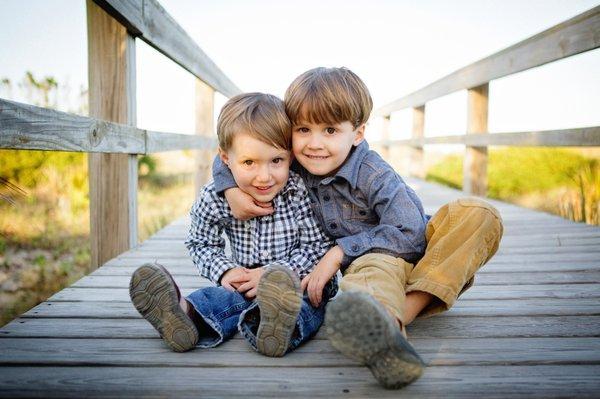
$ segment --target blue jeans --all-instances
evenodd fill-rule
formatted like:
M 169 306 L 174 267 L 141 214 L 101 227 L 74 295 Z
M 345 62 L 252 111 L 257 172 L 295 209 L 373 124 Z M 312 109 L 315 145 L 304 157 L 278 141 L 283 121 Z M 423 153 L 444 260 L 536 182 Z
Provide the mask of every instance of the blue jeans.
M 202 288 L 190 294 L 186 299 L 192 305 L 199 316 L 195 320 L 200 336 L 197 346 L 203 348 L 209 348 L 214 347 L 231 338 L 239 331 L 256 351 L 256 336 L 260 320 L 260 310 L 256 301 L 246 299 L 241 293 L 228 291 L 223 286 Z M 290 341 L 288 352 L 294 349 L 315 335 L 323 322 L 325 313 L 325 304 L 337 293 L 337 285 L 335 281 L 330 281 L 324 288 L 322 301 L 318 308 L 313 307 L 305 292 L 297 320 L 295 330 Z

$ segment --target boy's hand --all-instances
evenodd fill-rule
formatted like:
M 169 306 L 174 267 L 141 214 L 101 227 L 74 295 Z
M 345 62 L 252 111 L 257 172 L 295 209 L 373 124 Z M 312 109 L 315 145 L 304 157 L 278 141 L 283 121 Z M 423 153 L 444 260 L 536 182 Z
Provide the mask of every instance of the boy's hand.
M 264 272 L 264 268 L 262 267 L 252 269 L 245 269 L 246 276 L 248 276 L 248 280 L 242 284 L 236 290 L 241 293 L 245 293 L 245 298 L 251 299 L 255 297 L 256 295 L 258 283 L 261 277 Z
M 328 251 L 314 268 L 313 271 L 303 278 L 301 285 L 303 291 L 307 289 L 309 298 L 313 307 L 318 307 L 322 300 L 322 294 L 324 287 L 340 268 L 343 257 L 343 251 L 339 246 L 335 246 Z
M 235 291 L 244 283 L 248 281 L 249 277 L 247 274 L 246 269 L 242 267 L 235 267 L 225 272 L 221 278 L 221 285 L 226 289 L 230 291 Z
M 271 202 L 266 203 L 255 201 L 253 197 L 236 187 L 225 190 L 224 194 L 233 214 L 236 219 L 244 221 L 255 217 L 264 216 L 271 214 L 275 211 Z

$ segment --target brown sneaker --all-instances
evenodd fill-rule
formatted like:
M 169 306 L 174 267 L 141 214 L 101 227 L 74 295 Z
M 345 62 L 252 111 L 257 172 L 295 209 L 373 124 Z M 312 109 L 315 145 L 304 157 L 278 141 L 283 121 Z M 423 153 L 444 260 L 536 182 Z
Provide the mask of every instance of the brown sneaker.
M 296 324 L 302 301 L 302 295 L 299 278 L 293 271 L 286 267 L 278 265 L 273 265 L 266 269 L 259 282 L 257 289 L 257 301 L 260 311 L 260 322 L 257 334 L 257 348 L 260 353 L 272 357 L 282 357 L 287 351 L 290 340 Z
M 388 389 L 398 389 L 413 382 L 422 375 L 425 365 L 419 356 L 403 335 L 396 320 L 387 312 L 383 306 L 371 296 L 362 292 L 344 292 L 328 305 L 325 318 L 326 329 L 328 338 L 332 345 L 343 354 L 366 365 L 380 384 Z
M 169 272 L 162 266 L 158 264 L 144 264 L 135 271 L 132 275 L 129 288 L 131 301 L 140 314 L 157 330 L 164 341 L 173 351 L 182 352 L 189 350 L 195 347 L 199 339 L 199 333 L 192 319 L 184 312 L 179 303 L 181 296 L 179 289 Z

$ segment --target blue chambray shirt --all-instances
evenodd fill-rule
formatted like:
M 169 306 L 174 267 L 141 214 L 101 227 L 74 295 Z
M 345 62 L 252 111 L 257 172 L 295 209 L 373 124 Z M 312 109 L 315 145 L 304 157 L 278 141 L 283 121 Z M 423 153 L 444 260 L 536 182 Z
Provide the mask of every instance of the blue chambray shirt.
M 342 267 L 347 267 L 355 258 L 370 252 L 384 253 L 402 258 L 411 263 L 417 262 L 423 255 L 426 247 L 425 230 L 429 217 L 425 213 L 421 202 L 415 193 L 380 155 L 369 149 L 368 142 L 364 141 L 353 148 L 345 162 L 334 176 L 326 177 L 312 175 L 295 161 L 293 167 L 302 177 L 308 189 L 313 211 L 321 225 L 343 250 L 345 256 L 342 262 Z M 213 170 L 216 191 L 220 193 L 236 185 L 228 168 L 216 157 Z

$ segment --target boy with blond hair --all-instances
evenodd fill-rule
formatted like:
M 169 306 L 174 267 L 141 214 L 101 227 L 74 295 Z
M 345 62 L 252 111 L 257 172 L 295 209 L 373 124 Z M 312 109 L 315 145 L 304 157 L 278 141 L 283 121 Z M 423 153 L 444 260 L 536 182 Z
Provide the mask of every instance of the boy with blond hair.
M 360 78 L 346 68 L 315 68 L 304 73 L 294 80 L 285 94 L 286 111 L 293 125 L 293 151 L 296 162 L 293 166 L 305 181 L 315 213 L 321 225 L 336 242 L 311 273 L 302 280 L 302 288 L 306 289 L 313 304 L 321 303 L 324 284 L 340 269 L 344 275 L 340 285 L 342 292 L 328 307 L 326 321 L 328 337 L 333 346 L 346 355 L 367 365 L 380 384 L 387 388 L 398 389 L 421 377 L 425 364 L 406 339 L 405 327 L 418 316 L 428 316 L 449 309 L 461 293 L 472 285 L 475 273 L 497 251 L 503 229 L 499 212 L 487 202 L 474 198 L 463 198 L 445 205 L 432 217 L 425 214 L 421 202 L 415 193 L 390 166 L 375 152 L 370 150 L 364 138 L 365 125 L 372 109 L 372 101 L 368 90 Z M 217 160 L 214 166 L 215 183 L 218 192 L 226 191 L 227 198 L 238 217 L 245 218 L 271 212 L 270 204 L 252 202 L 236 188 L 226 167 Z
M 226 201 L 216 193 L 213 182 L 204 186 L 191 211 L 191 226 L 186 245 L 201 275 L 219 286 L 201 288 L 183 299 L 174 280 L 165 268 L 157 264 L 146 264 L 137 269 L 131 278 L 130 289 L 131 300 L 140 314 L 150 322 L 170 348 L 181 353 L 197 346 L 204 348 L 214 347 L 231 337 L 239 330 L 255 350 L 267 356 L 282 356 L 313 336 L 323 322 L 325 302 L 312 306 L 308 297 L 302 298 L 300 279 L 306 277 L 332 244 L 314 219 L 307 191 L 299 175 L 289 171 L 291 160 L 291 126 L 282 101 L 275 96 L 257 93 L 234 96 L 223 107 L 218 120 L 219 157 L 229 168 L 238 187 L 255 201 L 273 203 L 273 214 L 248 221 L 235 220 Z M 335 294 L 336 284 L 333 279 L 323 288 L 326 299 Z M 229 237 L 232 253 L 230 258 L 225 255 L 223 232 Z

